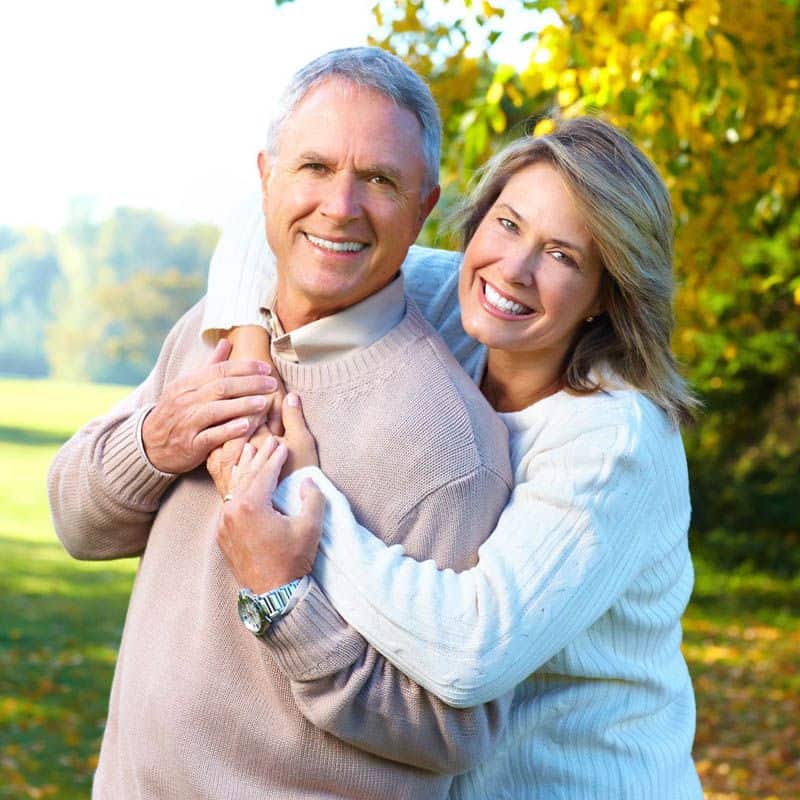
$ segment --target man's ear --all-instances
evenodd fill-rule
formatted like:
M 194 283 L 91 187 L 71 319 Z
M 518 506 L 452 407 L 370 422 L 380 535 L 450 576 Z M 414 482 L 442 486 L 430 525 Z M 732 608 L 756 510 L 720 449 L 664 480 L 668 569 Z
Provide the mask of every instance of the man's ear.
M 425 221 L 433 209 L 440 198 L 441 188 L 437 183 L 423 199 L 420 205 L 420 210 L 415 235 L 415 240 L 418 235 Z
M 263 150 L 258 152 L 257 161 L 257 165 L 261 179 L 262 193 L 265 191 L 269 179 L 271 167 L 271 157 L 267 151 Z

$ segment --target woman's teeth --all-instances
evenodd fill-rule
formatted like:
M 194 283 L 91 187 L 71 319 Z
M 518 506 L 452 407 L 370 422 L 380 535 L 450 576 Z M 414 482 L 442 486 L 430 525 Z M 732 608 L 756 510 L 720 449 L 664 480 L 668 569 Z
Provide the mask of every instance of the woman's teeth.
M 484 289 L 485 297 L 492 306 L 505 313 L 523 315 L 532 313 L 532 309 L 503 297 L 487 283 L 484 282 Z
M 306 233 L 307 238 L 315 245 L 331 252 L 358 252 L 362 250 L 367 246 L 364 243 L 352 241 L 353 242 L 334 242 Z

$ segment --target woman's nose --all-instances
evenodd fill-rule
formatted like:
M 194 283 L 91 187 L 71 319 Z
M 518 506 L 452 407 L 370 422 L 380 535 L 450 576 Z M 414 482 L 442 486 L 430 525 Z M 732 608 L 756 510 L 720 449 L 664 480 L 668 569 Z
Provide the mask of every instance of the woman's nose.
M 500 274 L 508 283 L 528 287 L 533 285 L 535 278 L 535 268 L 536 254 L 526 251 L 506 253 L 502 259 L 500 265 Z

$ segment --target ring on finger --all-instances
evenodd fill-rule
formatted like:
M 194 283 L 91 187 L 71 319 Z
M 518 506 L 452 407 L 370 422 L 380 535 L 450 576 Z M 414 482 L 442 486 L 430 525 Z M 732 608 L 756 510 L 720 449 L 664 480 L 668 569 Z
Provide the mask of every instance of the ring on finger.
M 222 502 L 225 503 L 229 502 L 234 499 L 233 493 L 229 492 L 224 495 Z

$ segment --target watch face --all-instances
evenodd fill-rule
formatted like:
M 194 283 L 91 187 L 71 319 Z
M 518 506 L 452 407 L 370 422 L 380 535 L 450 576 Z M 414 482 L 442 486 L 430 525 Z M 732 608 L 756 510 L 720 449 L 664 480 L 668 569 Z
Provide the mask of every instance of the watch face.
M 261 632 L 263 625 L 263 619 L 260 610 L 252 597 L 243 595 L 239 597 L 238 610 L 240 618 L 245 627 L 252 633 L 257 634 Z

